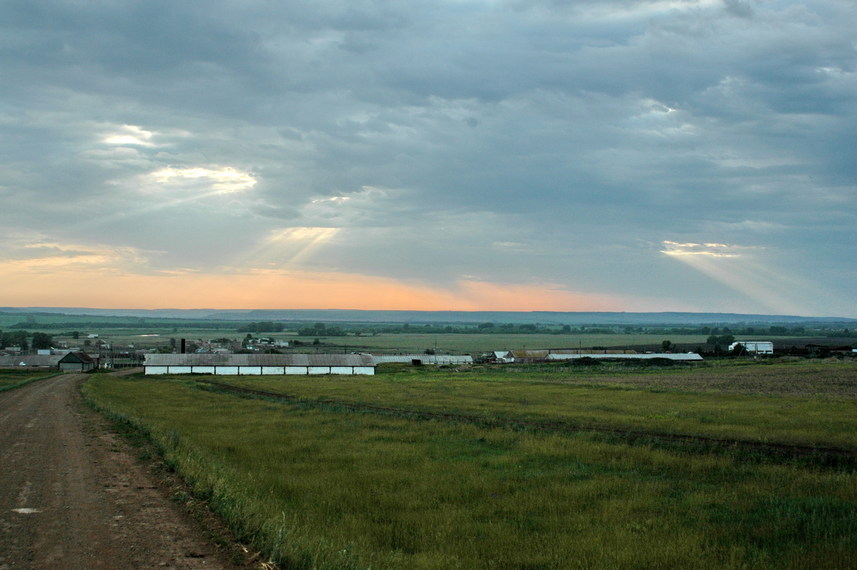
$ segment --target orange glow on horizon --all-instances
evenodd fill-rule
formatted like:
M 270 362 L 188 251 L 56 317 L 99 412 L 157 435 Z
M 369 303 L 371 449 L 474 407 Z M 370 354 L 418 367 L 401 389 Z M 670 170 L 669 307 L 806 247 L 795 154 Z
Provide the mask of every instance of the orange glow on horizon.
M 625 302 L 610 296 L 575 293 L 550 285 L 501 284 L 475 281 L 463 281 L 450 288 L 436 288 L 422 284 L 354 274 L 269 271 L 263 270 L 239 274 L 178 273 L 154 275 L 140 275 L 113 269 L 94 268 L 90 270 L 59 269 L 0 262 L 0 270 L 7 276 L 0 284 L 0 298 L 6 306 L 66 306 L 70 307 L 155 309 L 164 308 L 188 309 L 326 309 L 392 310 L 531 311 L 625 311 Z

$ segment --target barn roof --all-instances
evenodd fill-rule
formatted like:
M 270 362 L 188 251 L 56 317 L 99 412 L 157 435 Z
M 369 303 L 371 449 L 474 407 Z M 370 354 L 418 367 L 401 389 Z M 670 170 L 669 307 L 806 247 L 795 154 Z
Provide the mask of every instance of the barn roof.
M 88 364 L 96 362 L 90 355 L 84 352 L 69 352 L 58 361 L 61 363 L 81 363 Z
M 598 352 L 596 353 L 552 353 L 548 355 L 547 360 L 574 360 L 583 358 L 600 359 L 611 360 L 609 359 L 622 360 L 640 360 L 663 359 L 682 361 L 698 361 L 703 360 L 699 354 L 693 353 L 658 353 L 636 354 L 628 354 L 605 352 Z
M 62 355 L 0 355 L 0 368 L 21 367 L 56 367 L 61 359 Z
M 405 354 L 403 355 L 372 355 L 372 359 L 375 364 L 388 363 L 410 363 L 414 361 L 420 361 L 425 364 L 469 364 L 473 362 L 472 355 L 437 355 L 415 354 Z
M 373 366 L 372 355 L 364 354 L 146 354 L 144 365 L 149 366 L 357 366 L 361 367 Z

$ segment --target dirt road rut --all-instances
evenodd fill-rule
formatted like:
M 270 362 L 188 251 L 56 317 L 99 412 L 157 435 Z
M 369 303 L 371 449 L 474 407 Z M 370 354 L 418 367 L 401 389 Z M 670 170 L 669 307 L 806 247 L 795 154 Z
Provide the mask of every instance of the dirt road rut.
M 0 570 L 14 569 L 230 568 L 235 568 L 221 551 L 209 543 L 199 526 L 177 505 L 167 498 L 147 469 L 135 461 L 126 444 L 107 429 L 104 419 L 83 405 L 77 387 L 86 379 L 84 375 L 66 374 L 0 394 Z

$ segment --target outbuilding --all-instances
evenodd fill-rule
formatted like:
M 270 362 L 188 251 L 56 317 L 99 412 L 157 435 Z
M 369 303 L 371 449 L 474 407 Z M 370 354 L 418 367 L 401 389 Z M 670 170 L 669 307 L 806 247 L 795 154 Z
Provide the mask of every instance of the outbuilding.
M 85 372 L 97 368 L 97 360 L 84 352 L 70 352 L 59 360 L 59 369 L 65 372 Z
M 375 367 L 371 355 L 365 354 L 146 354 L 144 364 L 144 373 L 148 375 L 171 374 L 255 375 L 319 375 L 332 374 L 355 375 L 374 375 Z

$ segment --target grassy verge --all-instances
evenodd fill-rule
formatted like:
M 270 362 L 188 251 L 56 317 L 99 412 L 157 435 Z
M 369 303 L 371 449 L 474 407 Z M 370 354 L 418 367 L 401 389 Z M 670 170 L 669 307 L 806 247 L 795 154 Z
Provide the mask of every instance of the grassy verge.
M 347 411 L 325 411 L 201 391 L 185 380 L 137 378 L 122 379 L 101 375 L 91 378 L 84 387 L 86 397 L 96 405 L 142 430 L 158 445 L 167 461 L 227 520 L 240 539 L 252 543 L 285 568 L 555 568 L 582 567 L 785 568 L 850 566 L 857 543 L 857 488 L 853 471 L 819 470 L 790 465 L 736 463 L 733 458 L 618 444 L 587 434 L 552 434 L 437 421 L 419 421 Z
M 23 386 L 35 381 L 50 378 L 60 374 L 56 371 L 44 372 L 35 372 L 31 370 L 2 370 L 0 373 L 0 392 L 15 389 Z

